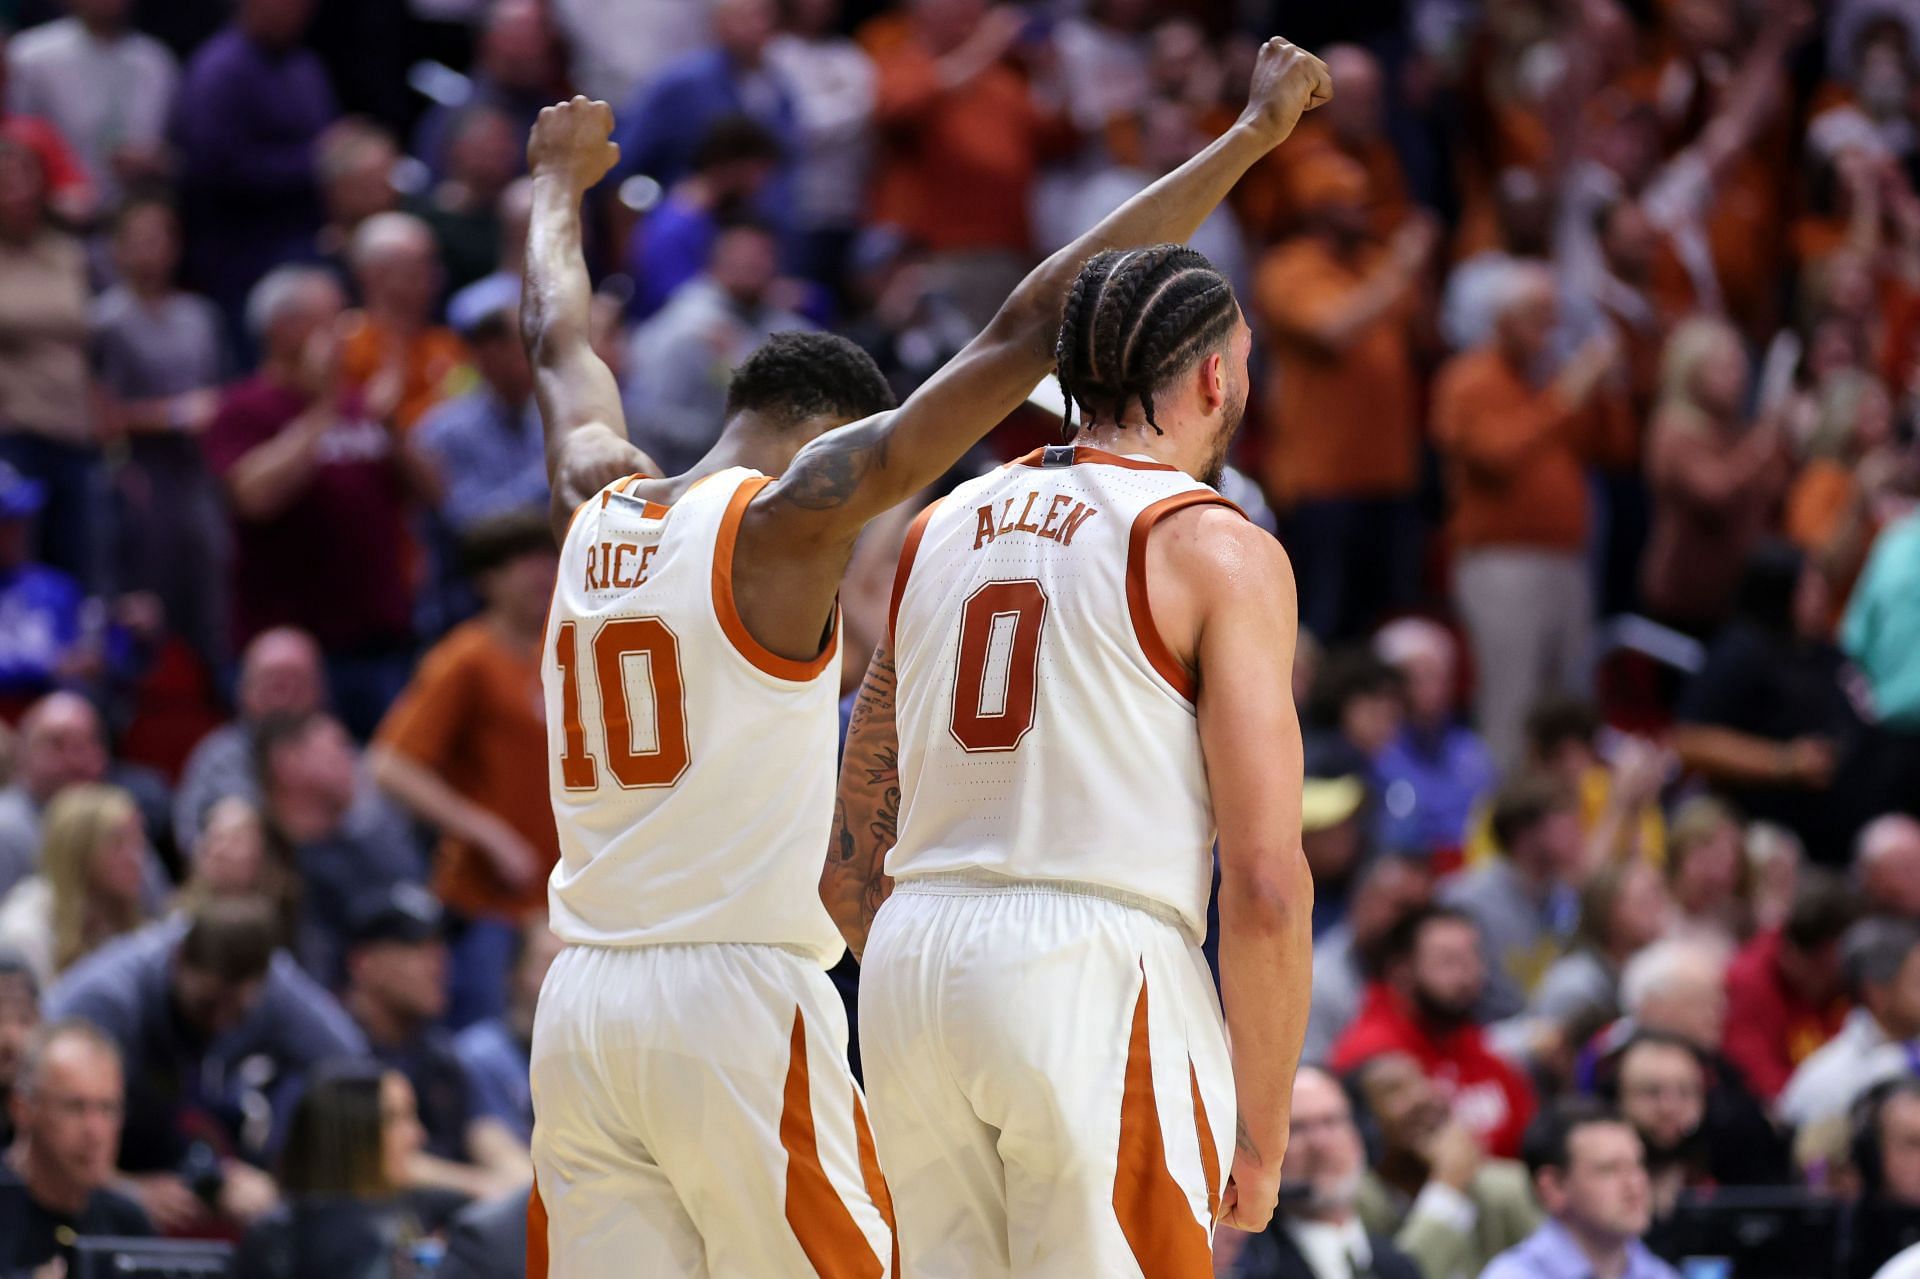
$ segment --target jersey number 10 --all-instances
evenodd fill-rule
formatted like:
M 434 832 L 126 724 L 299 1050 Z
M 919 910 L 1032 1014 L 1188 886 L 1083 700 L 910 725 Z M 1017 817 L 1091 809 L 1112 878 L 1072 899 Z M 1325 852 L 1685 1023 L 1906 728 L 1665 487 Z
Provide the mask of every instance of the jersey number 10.
M 599 626 L 589 646 L 605 739 L 603 756 L 608 770 L 623 789 L 671 787 L 687 769 L 690 758 L 677 636 L 657 617 L 608 619 Z M 589 749 L 581 711 L 580 664 L 583 659 L 575 620 L 559 625 L 554 656 L 562 676 L 563 728 L 562 780 L 567 790 L 590 790 L 598 785 L 598 760 Z M 643 689 L 649 705 L 641 725 L 651 730 L 636 737 L 633 692 Z

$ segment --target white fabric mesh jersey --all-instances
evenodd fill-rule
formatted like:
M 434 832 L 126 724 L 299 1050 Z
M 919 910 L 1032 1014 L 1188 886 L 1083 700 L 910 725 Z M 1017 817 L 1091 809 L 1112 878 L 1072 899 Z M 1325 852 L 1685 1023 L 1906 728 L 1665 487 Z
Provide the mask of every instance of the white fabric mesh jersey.
M 549 884 L 551 926 L 563 942 L 609 946 L 704 942 L 773 944 L 797 949 L 831 967 L 845 947 L 817 891 L 834 805 L 840 662 L 837 632 L 816 661 L 796 662 L 764 650 L 747 632 L 735 610 L 730 570 L 740 517 L 768 477 L 737 467 L 699 481 L 670 508 L 625 493 L 640 476 L 612 485 L 578 511 L 563 546 L 542 659 L 551 787 L 561 854 Z
M 1145 554 L 1150 530 L 1166 514 L 1197 503 L 1231 504 L 1208 486 L 1172 466 L 1083 447 L 1049 447 L 960 487 L 925 513 L 910 532 L 895 582 L 891 623 L 898 682 L 896 709 L 902 783 L 901 835 L 884 868 L 896 879 L 954 873 L 1087 883 L 1170 910 L 1195 942 L 1204 936 L 1214 834 L 1210 799 L 1194 717 L 1192 680 L 1155 631 L 1148 606 Z

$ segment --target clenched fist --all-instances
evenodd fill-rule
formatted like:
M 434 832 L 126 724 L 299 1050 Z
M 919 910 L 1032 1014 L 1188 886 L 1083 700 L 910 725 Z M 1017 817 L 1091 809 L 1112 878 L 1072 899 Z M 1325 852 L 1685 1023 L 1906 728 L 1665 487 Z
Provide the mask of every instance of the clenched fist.
M 604 178 L 619 158 L 619 147 L 610 140 L 613 126 L 613 112 L 607 103 L 576 96 L 569 100 L 542 109 L 531 133 L 528 148 L 529 171 L 535 178 L 548 177 L 563 180 L 576 192 L 583 192 Z
M 1261 47 L 1250 86 L 1248 103 L 1241 120 L 1258 128 L 1268 137 L 1269 145 L 1277 145 L 1291 134 L 1302 114 L 1331 100 L 1334 91 L 1330 71 L 1321 59 L 1279 37 L 1273 37 Z

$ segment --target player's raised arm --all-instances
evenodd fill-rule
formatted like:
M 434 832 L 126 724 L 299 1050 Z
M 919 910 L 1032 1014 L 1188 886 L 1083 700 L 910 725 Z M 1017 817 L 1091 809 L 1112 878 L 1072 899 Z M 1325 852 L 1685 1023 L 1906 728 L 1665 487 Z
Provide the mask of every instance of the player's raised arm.
M 755 511 L 778 523 L 782 540 L 800 556 L 819 543 L 849 540 L 868 519 L 910 497 L 946 471 L 977 440 L 1023 402 L 1054 364 L 1056 338 L 1066 295 L 1085 262 L 1105 249 L 1187 240 L 1253 164 L 1289 136 L 1302 113 L 1330 99 L 1333 85 L 1322 61 L 1277 37 L 1261 49 L 1245 111 L 1226 133 L 1038 266 L 1013 292 L 984 331 L 895 411 L 830 432 L 803 448 Z
M 821 898 L 857 961 L 861 957 L 876 913 L 892 886 L 882 867 L 886 855 L 897 840 L 901 793 L 894 705 L 895 671 L 889 641 L 883 639 L 875 650 L 852 710 L 841 765 L 831 844 L 820 882 Z
M 1150 556 L 1169 555 L 1165 569 L 1186 578 L 1200 606 L 1197 644 L 1198 726 L 1218 835 L 1221 998 L 1230 1040 L 1240 1123 L 1221 1220 L 1242 1230 L 1260 1231 L 1275 1208 L 1288 1135 L 1290 1101 L 1308 1016 L 1311 973 L 1313 886 L 1301 844 L 1302 740 L 1290 686 L 1297 624 L 1295 585 L 1286 554 L 1275 540 L 1234 514 L 1215 509 L 1192 516 L 1194 537 L 1156 539 Z
M 535 393 L 544 424 L 545 450 L 556 538 L 562 538 L 575 508 L 609 482 L 637 472 L 659 475 L 659 467 L 628 440 L 619 391 L 611 371 L 589 344 L 591 287 L 582 247 L 581 198 L 618 160 L 618 148 L 610 139 L 613 117 L 608 104 L 577 97 L 543 109 L 529 139 L 528 154 L 533 190 L 521 308 L 522 335 L 533 368 Z

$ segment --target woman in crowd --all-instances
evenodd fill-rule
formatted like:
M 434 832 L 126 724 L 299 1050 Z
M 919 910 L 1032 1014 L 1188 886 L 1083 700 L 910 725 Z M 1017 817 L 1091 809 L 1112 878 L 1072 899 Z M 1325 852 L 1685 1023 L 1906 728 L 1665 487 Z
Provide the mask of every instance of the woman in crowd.
M 1665 350 L 1661 398 L 1651 421 L 1646 476 L 1653 496 L 1652 528 L 1642 567 L 1643 603 L 1658 617 L 1690 632 L 1707 632 L 1727 616 L 1742 563 L 1764 532 L 1789 480 L 1791 462 L 1783 432 L 1771 417 L 1749 424 L 1743 415 L 1750 366 L 1738 333 L 1725 321 L 1696 317 L 1677 327 Z
M 1743 845 L 1743 826 L 1737 813 L 1726 803 L 1710 796 L 1698 796 L 1683 803 L 1676 812 L 1670 830 L 1667 867 L 1668 886 L 1677 909 L 1677 930 L 1730 946 L 1744 940 L 1752 928 L 1748 868 Z
M 240 1243 L 233 1272 L 237 1279 L 393 1279 L 461 1204 L 461 1198 L 440 1192 L 431 1197 L 408 1193 L 412 1163 L 424 1147 L 424 1132 L 417 1115 L 413 1091 L 404 1076 L 371 1063 L 341 1062 L 322 1068 L 307 1087 L 292 1115 L 278 1168 L 284 1203 L 255 1224 Z
M 116 786 L 86 783 L 66 789 L 48 806 L 40 873 L 18 884 L 0 904 L 0 944 L 12 945 L 32 964 L 42 985 L 109 940 L 147 922 L 141 896 L 147 847 L 138 809 L 130 795 Z
M 1548 969 L 1530 1001 L 1529 1013 L 1564 1027 L 1607 1023 L 1619 1014 L 1619 975 L 1627 959 L 1666 933 L 1673 918 L 1673 903 L 1658 871 L 1641 859 L 1610 862 L 1588 880 L 1580 895 L 1580 914 L 1575 947 Z

